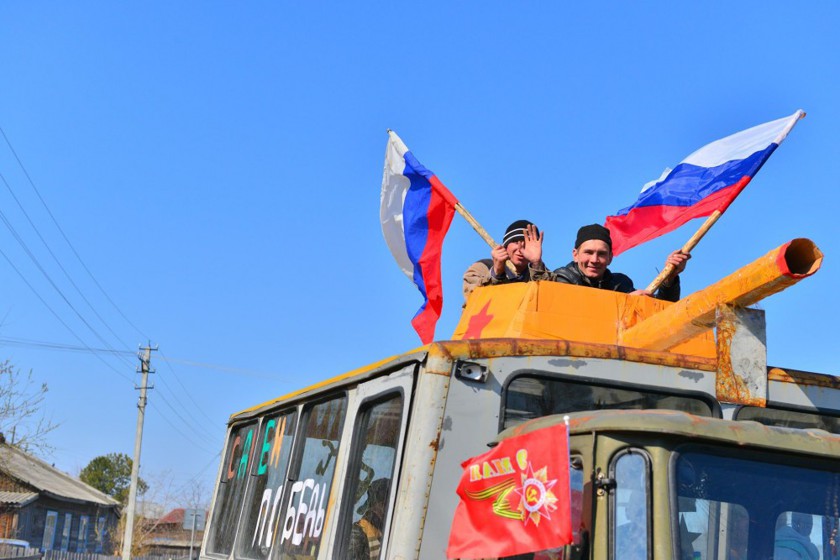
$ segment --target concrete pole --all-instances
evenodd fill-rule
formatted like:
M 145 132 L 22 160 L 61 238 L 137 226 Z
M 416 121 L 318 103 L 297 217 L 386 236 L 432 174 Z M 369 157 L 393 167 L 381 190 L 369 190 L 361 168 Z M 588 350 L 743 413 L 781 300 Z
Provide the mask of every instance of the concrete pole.
M 195 535 L 197 518 L 198 511 L 199 510 L 195 509 L 191 511 L 192 515 L 192 521 L 191 534 L 189 556 L 189 560 L 193 560 L 193 555 L 194 539 Z
M 131 476 L 122 554 L 122 560 L 130 560 L 131 554 L 134 521 L 136 505 L 136 497 L 140 463 L 142 436 L 146 403 L 147 403 L 147 389 L 152 387 L 148 387 L 148 375 L 153 372 L 150 368 L 151 347 L 140 348 L 145 352 L 139 355 L 141 362 L 141 367 L 140 371 L 142 375 L 138 405 L 138 411 L 133 462 Z

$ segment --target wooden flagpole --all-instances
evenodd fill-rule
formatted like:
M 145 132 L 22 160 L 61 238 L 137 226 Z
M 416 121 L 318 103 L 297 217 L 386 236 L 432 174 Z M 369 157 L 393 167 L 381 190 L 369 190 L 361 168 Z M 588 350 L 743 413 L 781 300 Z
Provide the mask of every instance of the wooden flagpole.
M 490 235 L 466 209 L 458 202 L 455 206 L 456 211 L 466 220 L 486 243 L 494 250 L 498 245 Z M 516 269 L 509 259 L 505 264 L 507 269 L 513 274 L 517 274 Z
M 704 236 L 717 221 L 723 212 L 718 209 L 712 213 L 702 225 L 679 251 L 686 254 L 690 253 Z M 669 262 L 654 280 L 649 285 L 645 291 L 652 294 L 660 287 L 663 282 L 667 280 L 675 268 Z

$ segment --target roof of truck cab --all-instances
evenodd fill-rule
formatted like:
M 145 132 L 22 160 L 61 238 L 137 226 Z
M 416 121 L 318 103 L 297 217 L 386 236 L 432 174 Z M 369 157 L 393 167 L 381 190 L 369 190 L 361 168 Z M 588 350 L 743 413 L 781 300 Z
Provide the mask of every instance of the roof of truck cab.
M 596 410 L 568 414 L 570 434 L 595 432 L 660 434 L 664 438 L 677 438 L 683 441 L 690 440 L 694 443 L 713 443 L 736 446 L 749 445 L 752 450 L 764 448 L 769 451 L 798 453 L 834 457 L 840 456 L 840 435 L 821 430 L 789 428 L 765 425 L 754 421 L 741 421 L 697 416 L 685 412 L 666 410 Z M 498 435 L 497 441 L 528 433 L 564 422 L 564 415 L 553 415 L 535 419 L 507 429 Z

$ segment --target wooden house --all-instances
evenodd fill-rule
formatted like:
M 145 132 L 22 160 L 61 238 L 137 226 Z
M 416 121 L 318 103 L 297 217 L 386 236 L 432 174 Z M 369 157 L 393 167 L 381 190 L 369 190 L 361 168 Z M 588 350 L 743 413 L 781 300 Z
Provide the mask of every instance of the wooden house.
M 116 526 L 120 513 L 120 504 L 114 499 L 79 480 L 30 455 L 11 445 L 0 443 L 0 538 L 20 539 L 29 542 L 32 548 L 78 552 L 107 552 L 110 547 L 110 534 Z

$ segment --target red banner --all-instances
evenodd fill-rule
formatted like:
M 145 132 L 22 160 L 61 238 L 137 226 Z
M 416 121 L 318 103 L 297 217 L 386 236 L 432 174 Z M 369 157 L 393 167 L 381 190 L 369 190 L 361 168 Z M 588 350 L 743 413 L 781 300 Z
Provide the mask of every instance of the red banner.
M 508 438 L 488 452 L 463 463 L 464 470 L 457 492 L 461 499 L 455 513 L 447 550 L 447 557 L 465 559 L 510 556 L 560 547 L 572 543 L 568 437 L 566 425 L 560 424 L 522 435 Z

